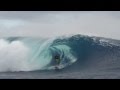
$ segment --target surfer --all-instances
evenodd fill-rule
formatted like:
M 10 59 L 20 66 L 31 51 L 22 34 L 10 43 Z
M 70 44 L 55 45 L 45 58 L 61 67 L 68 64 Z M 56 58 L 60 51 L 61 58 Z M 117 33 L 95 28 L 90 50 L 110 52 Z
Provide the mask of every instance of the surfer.
M 55 58 L 57 65 L 61 64 L 60 63 L 60 56 L 58 55 L 56 55 Z

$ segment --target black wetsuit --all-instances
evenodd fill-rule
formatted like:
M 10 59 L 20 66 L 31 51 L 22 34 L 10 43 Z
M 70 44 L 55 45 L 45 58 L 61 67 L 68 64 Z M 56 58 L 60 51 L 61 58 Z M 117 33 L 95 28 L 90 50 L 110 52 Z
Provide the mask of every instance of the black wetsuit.
M 60 63 L 60 57 L 59 56 L 55 56 L 55 59 L 58 66 Z

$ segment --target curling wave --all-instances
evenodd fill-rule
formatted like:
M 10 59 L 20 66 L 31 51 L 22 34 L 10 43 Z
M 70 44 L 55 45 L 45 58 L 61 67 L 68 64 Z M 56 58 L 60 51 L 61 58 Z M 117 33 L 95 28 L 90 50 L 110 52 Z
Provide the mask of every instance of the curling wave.
M 105 68 L 105 67 L 107 64 L 107 68 L 114 67 L 117 65 L 118 68 L 119 66 L 118 62 L 119 64 L 120 54 L 120 41 L 109 39 L 98 37 L 93 37 L 81 35 L 72 35 L 74 36 L 66 37 L 53 38 L 47 39 L 37 38 L 21 37 L 17 37 L 1 38 L 0 41 L 0 72 L 15 71 L 26 71 L 43 70 L 47 70 L 56 69 L 53 67 L 57 64 L 56 63 L 54 59 L 55 55 L 59 55 L 60 57 L 61 63 L 60 61 L 61 69 L 65 70 L 67 69 L 72 70 L 89 69 L 94 67 L 99 68 Z M 117 63 L 115 65 L 112 63 Z

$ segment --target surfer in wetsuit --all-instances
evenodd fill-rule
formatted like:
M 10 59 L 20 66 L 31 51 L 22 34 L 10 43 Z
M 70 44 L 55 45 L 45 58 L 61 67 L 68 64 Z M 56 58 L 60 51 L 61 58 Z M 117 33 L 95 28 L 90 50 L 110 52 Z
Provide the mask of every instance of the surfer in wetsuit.
M 58 55 L 56 55 L 55 58 L 57 65 L 61 64 L 60 63 L 60 56 Z

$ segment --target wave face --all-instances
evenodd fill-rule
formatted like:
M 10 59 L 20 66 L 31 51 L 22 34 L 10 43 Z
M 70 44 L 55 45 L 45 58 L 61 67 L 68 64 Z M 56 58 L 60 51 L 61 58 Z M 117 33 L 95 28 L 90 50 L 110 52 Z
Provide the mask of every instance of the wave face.
M 43 70 L 47 70 L 56 69 L 53 67 L 57 64 L 56 63 L 54 59 L 55 55 L 59 55 L 61 60 L 60 64 L 61 66 L 61 70 L 71 71 L 75 71 L 95 69 L 110 69 L 119 68 L 120 62 L 120 41 L 116 40 L 109 39 L 98 37 L 92 37 L 81 35 L 74 35 L 74 36 L 58 38 L 53 38 L 47 39 L 37 38 L 21 37 L 17 37 L 1 38 L 0 41 L 0 72 L 15 71 L 26 71 Z

